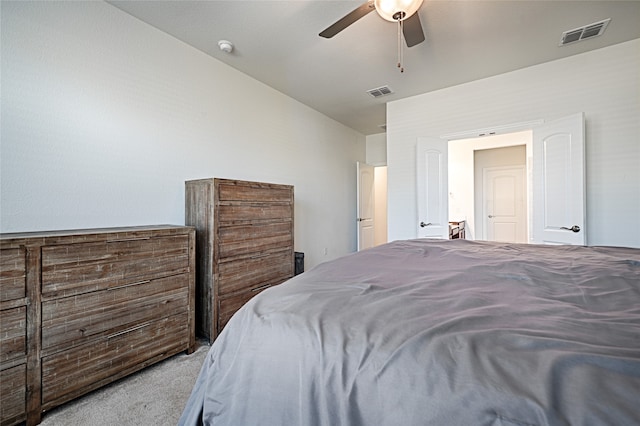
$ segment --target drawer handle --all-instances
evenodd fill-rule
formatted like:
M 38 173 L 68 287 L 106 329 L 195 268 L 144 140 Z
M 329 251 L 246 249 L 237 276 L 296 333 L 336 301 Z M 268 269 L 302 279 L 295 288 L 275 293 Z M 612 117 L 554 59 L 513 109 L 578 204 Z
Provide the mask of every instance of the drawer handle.
M 107 243 L 118 243 L 122 242 L 139 241 L 148 240 L 152 237 L 142 237 L 138 238 L 123 239 L 115 240 L 108 240 Z
M 119 286 L 111 287 L 108 288 L 109 291 L 125 288 L 148 283 L 152 281 L 150 280 L 142 280 L 144 281 L 134 282 L 136 283 L 127 284 Z
M 269 287 L 271 287 L 271 284 L 267 284 L 260 286 L 256 287 L 251 290 L 252 292 L 256 292 L 260 291 Z
M 112 334 L 107 336 L 107 339 L 111 339 L 118 336 L 143 328 L 149 325 L 150 323 L 151 322 L 147 322 L 137 326 L 118 332 Z

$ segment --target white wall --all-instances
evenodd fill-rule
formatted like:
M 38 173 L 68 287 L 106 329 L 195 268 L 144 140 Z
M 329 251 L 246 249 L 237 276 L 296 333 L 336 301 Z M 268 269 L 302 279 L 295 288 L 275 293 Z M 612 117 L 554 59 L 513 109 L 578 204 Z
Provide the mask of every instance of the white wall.
M 387 233 L 387 166 L 376 166 L 374 169 L 374 219 L 374 246 L 380 245 L 388 242 Z
M 387 109 L 388 212 L 389 240 L 414 238 L 417 220 L 416 189 L 416 141 L 418 137 L 439 137 L 447 134 L 542 119 L 551 120 L 579 112 L 585 112 L 586 134 L 587 236 L 590 245 L 614 245 L 640 247 L 640 77 L 640 38 L 632 41 L 563 59 L 389 103 Z
M 387 161 L 386 144 L 386 133 L 378 133 L 380 134 L 368 135 L 366 138 L 366 163 L 375 166 L 385 166 Z
M 365 137 L 350 129 L 103 2 L 2 2 L 1 196 L 0 231 L 9 232 L 169 223 L 184 224 L 184 180 L 215 176 L 295 185 L 295 250 L 305 252 L 306 268 L 356 249 L 355 205 L 356 161 L 365 161 Z

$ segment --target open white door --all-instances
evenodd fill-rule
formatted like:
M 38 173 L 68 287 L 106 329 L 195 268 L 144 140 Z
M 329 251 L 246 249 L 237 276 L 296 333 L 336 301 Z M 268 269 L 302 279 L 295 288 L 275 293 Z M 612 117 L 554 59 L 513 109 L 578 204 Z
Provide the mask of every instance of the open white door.
M 586 245 L 585 221 L 585 166 L 584 120 L 583 112 L 533 128 L 533 215 L 532 238 L 534 243 Z
M 357 220 L 358 224 L 357 230 L 358 250 L 369 248 L 374 246 L 374 204 L 375 200 L 374 183 L 374 167 L 364 163 L 357 162 L 357 208 L 358 216 Z
M 418 220 L 416 224 L 418 238 L 437 238 L 448 239 L 449 234 L 448 211 L 448 140 L 433 138 L 418 138 L 417 145 L 417 188 Z

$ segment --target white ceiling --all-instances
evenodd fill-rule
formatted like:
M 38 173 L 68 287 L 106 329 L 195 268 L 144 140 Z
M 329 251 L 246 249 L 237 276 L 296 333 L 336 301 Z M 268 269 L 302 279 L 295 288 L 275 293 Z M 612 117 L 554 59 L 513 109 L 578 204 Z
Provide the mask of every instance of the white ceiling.
M 311 107 L 365 135 L 380 133 L 385 122 L 385 102 L 391 101 L 573 55 L 640 37 L 640 0 L 616 1 L 503 0 L 499 1 L 472 0 L 424 1 L 419 13 L 427 41 L 411 48 L 404 48 L 404 74 L 397 69 L 397 26 L 372 12 L 331 39 L 320 38 L 318 33 L 360 5 L 365 0 L 341 1 L 317 0 L 256 1 L 108 0 L 116 7 Z M 562 47 L 558 46 L 562 32 L 606 19 L 612 18 L 604 35 Z M 387 84 L 396 93 L 376 99 L 365 92 Z M 230 55 L 220 51 L 216 42 L 222 39 L 230 40 L 236 48 Z

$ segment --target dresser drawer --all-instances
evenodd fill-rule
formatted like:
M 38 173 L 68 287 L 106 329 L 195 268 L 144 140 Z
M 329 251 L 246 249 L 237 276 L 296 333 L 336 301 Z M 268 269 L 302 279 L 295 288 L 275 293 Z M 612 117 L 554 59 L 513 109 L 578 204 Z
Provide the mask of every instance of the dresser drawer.
M 2 363 L 20 358 L 26 356 L 26 322 L 27 314 L 25 306 L 13 308 L 0 311 L 0 363 Z
M 242 307 L 247 302 L 256 295 L 270 287 L 280 283 L 275 283 L 272 285 L 266 285 L 255 289 L 246 291 L 229 296 L 218 298 L 218 333 L 221 331 L 236 311 Z
M 16 424 L 26 419 L 26 365 L 22 364 L 0 371 L 0 400 L 3 402 L 0 405 L 0 424 Z
M 187 312 L 189 307 L 188 273 L 136 284 L 113 288 L 45 302 L 42 303 L 42 351 L 48 355 L 61 349 L 67 349 L 99 338 L 111 336 L 160 318 Z
M 218 278 L 218 295 L 224 295 L 235 292 L 254 289 L 267 284 L 278 284 L 293 276 L 294 262 L 291 249 L 247 258 L 238 259 L 227 262 L 219 262 L 217 280 Z
M 49 246 L 42 247 L 42 292 L 43 298 L 63 297 L 108 288 L 185 272 L 189 269 L 188 235 L 172 236 L 141 239 L 103 241 L 99 242 Z
M 285 204 L 233 203 L 220 203 L 217 210 L 219 226 L 223 226 L 231 224 L 239 224 L 244 222 L 263 221 L 282 221 L 283 217 L 293 217 L 293 206 L 290 204 Z
M 24 298 L 26 295 L 26 250 L 23 248 L 15 248 L 11 249 L 4 249 L 0 250 L 0 302 Z
M 272 202 L 293 203 L 292 187 L 287 185 L 265 184 L 254 182 L 233 181 L 219 180 L 218 189 L 218 201 L 238 201 L 259 202 L 274 203 Z
M 219 259 L 269 251 L 276 249 L 291 248 L 293 244 L 292 222 L 284 222 L 247 224 L 235 226 L 230 226 L 220 227 L 218 231 L 218 238 L 217 242 Z
M 60 404 L 113 381 L 176 353 L 189 345 L 188 314 L 184 313 L 144 324 L 99 340 L 43 358 L 42 363 L 42 403 L 44 409 Z

